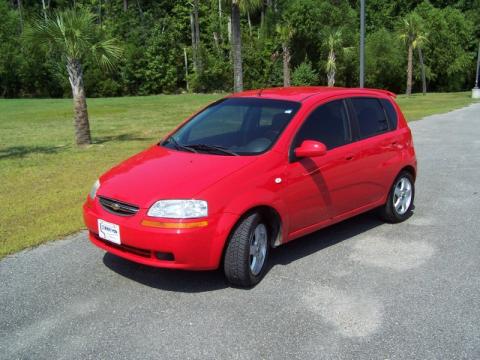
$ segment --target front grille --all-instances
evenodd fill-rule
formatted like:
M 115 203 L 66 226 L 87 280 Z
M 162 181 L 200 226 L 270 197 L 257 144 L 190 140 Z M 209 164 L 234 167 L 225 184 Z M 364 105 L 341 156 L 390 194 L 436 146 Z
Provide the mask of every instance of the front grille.
M 139 207 L 129 204 L 115 200 L 104 197 L 99 196 L 99 201 L 103 208 L 107 211 L 114 214 L 122 216 L 131 216 L 135 214 L 139 211 Z

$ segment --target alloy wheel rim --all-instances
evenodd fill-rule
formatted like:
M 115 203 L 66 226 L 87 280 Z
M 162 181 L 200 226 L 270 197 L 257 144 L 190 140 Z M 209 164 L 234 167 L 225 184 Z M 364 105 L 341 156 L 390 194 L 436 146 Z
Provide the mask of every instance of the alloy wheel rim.
M 393 204 L 396 212 L 400 215 L 404 215 L 408 210 L 411 204 L 412 200 L 412 184 L 407 177 L 401 177 L 397 182 L 395 186 L 393 200 Z
M 251 273 L 255 276 L 259 274 L 263 267 L 266 258 L 267 248 L 267 239 L 268 239 L 266 226 L 263 224 L 258 224 L 253 232 L 252 232 L 250 240 L 249 263 Z

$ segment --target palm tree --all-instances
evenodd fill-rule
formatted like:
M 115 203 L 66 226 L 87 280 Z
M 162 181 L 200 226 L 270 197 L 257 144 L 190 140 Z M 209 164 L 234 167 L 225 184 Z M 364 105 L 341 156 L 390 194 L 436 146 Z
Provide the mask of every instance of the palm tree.
M 290 69 L 290 62 L 291 58 L 290 47 L 289 45 L 294 33 L 294 31 L 290 24 L 283 25 L 277 24 L 276 31 L 279 36 L 281 43 L 282 47 L 283 63 L 283 83 L 284 87 L 289 87 L 291 82 Z
M 243 81 L 242 58 L 242 43 L 241 39 L 240 16 L 240 12 L 254 11 L 260 8 L 263 4 L 263 0 L 229 0 L 231 8 L 232 48 L 233 67 L 234 75 L 234 92 L 238 92 L 243 91 Z
M 328 36 L 326 42 L 329 49 L 329 53 L 328 58 L 326 65 L 327 76 L 328 86 L 333 87 L 335 83 L 336 67 L 336 49 L 341 45 L 342 41 L 342 34 L 340 30 L 332 31 Z
M 427 89 L 426 80 L 426 76 L 424 60 L 422 48 L 422 46 L 421 44 L 417 44 L 417 48 L 421 69 L 422 89 L 422 94 L 425 95 L 426 95 Z
M 72 91 L 74 110 L 75 137 L 77 145 L 91 144 L 91 139 L 83 77 L 82 63 L 89 53 L 97 63 L 104 68 L 109 69 L 113 68 L 115 62 L 121 58 L 122 50 L 115 39 L 101 37 L 98 31 L 95 15 L 81 8 L 75 8 L 57 12 L 53 17 L 48 17 L 46 21 L 42 19 L 34 22 L 33 26 L 25 35 L 38 43 L 47 46 L 53 56 L 59 56 L 66 67 Z
M 413 50 L 422 44 L 427 39 L 423 33 L 422 29 L 421 18 L 415 13 L 410 13 L 404 18 L 402 26 L 400 32 L 400 37 L 405 43 L 408 48 L 407 63 L 407 80 L 406 95 L 411 95 L 412 89 L 413 67 Z M 423 63 L 423 56 L 422 61 Z

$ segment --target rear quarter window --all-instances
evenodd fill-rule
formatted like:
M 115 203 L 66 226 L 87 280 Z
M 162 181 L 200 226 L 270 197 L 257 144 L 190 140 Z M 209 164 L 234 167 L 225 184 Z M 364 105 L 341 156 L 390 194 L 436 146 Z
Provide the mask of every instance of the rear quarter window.
M 398 117 L 397 112 L 392 102 L 386 99 L 380 99 L 380 100 L 388 118 L 390 127 L 391 130 L 395 130 L 397 127 L 398 121 Z
M 390 130 L 389 122 L 387 118 L 386 113 L 379 99 L 375 98 L 351 98 L 352 105 L 357 119 L 360 138 L 366 138 L 383 133 Z

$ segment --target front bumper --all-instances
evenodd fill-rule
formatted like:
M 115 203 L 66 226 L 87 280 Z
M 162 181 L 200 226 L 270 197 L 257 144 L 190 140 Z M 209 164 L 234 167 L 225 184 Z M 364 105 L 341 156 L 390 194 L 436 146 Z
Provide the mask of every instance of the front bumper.
M 83 207 L 84 220 L 89 232 L 89 237 L 92 243 L 108 252 L 132 261 L 150 266 L 177 269 L 200 270 L 209 270 L 218 268 L 222 255 L 225 242 L 228 237 L 230 230 L 237 220 L 238 216 L 226 213 L 208 218 L 208 225 L 200 228 L 182 229 L 172 229 L 148 227 L 140 224 L 142 220 L 147 218 L 146 209 L 140 209 L 138 213 L 132 216 L 119 216 L 106 211 L 101 206 L 97 200 L 92 200 L 88 198 Z M 99 238 L 97 220 L 101 219 L 119 225 L 121 237 L 121 246 Z M 163 260 L 161 254 L 171 254 L 173 259 Z

